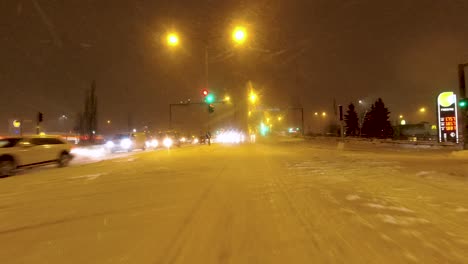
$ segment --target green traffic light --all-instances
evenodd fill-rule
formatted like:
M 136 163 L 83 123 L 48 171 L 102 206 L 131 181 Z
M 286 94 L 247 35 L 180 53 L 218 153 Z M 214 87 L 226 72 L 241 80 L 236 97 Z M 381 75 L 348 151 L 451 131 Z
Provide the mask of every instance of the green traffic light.
M 215 97 L 214 94 L 210 93 L 205 97 L 205 102 L 209 104 L 213 103 L 215 101 Z
M 462 99 L 459 101 L 459 107 L 462 108 L 467 108 L 468 106 L 468 99 L 464 99 L 466 98 Z

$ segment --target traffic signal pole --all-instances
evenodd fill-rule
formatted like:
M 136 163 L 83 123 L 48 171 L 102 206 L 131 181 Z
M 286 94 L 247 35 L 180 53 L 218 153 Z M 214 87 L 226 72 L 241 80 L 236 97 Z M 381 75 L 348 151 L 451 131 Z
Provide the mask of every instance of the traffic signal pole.
M 460 111 L 461 117 L 459 121 L 460 121 L 460 125 L 463 141 L 463 148 L 464 150 L 468 150 L 468 108 L 466 107 L 460 107 Z M 465 68 L 468 67 L 468 63 L 464 63 L 466 64 L 460 64 L 458 65 L 459 87 L 459 95 L 460 99 L 465 99 L 466 97 L 466 87 L 465 72 Z
M 173 122 L 172 113 L 172 108 L 175 106 L 180 106 L 199 105 L 207 105 L 207 103 L 205 102 L 192 102 L 188 101 L 190 102 L 185 102 L 169 104 L 169 129 L 172 129 L 172 120 Z M 208 105 L 208 106 L 216 104 L 223 104 L 226 102 L 222 101 L 216 101 L 209 104 Z

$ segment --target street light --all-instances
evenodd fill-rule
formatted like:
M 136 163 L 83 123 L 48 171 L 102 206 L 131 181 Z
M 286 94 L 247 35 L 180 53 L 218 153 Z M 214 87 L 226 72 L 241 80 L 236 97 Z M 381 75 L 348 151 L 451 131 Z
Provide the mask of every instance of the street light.
M 322 112 L 322 117 L 326 117 L 327 115 L 327 113 L 326 112 Z
M 424 107 L 423 107 L 419 109 L 420 114 L 421 113 L 425 113 L 426 112 L 426 108 Z
M 179 38 L 177 34 L 175 33 L 171 33 L 167 35 L 167 44 L 172 47 L 174 47 L 178 45 L 179 43 Z
M 225 102 L 230 102 L 231 99 L 230 96 L 228 96 L 226 95 L 223 100 Z
M 258 97 L 256 93 L 252 91 L 251 91 L 249 95 L 249 101 L 253 104 L 255 104 L 258 99 Z
M 247 39 L 247 33 L 246 28 L 241 26 L 237 26 L 233 31 L 232 36 L 234 42 L 238 44 L 244 44 Z
M 107 120 L 107 124 L 111 124 L 111 120 Z
M 402 119 L 405 117 L 403 115 L 399 115 L 399 118 Z

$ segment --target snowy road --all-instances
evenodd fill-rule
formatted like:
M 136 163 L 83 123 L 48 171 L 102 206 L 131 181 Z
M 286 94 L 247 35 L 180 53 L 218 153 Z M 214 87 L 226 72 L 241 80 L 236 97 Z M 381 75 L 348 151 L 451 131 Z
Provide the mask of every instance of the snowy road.
M 452 156 L 447 150 L 400 150 L 347 146 L 342 150 L 337 150 L 336 145 L 312 141 L 304 142 L 298 140 L 286 142 L 272 141 L 253 145 L 227 146 L 214 145 L 153 152 L 144 152 L 89 164 L 81 164 L 62 169 L 48 168 L 0 180 L 0 263 L 6 263 L 234 263 L 468 263 L 468 158 Z

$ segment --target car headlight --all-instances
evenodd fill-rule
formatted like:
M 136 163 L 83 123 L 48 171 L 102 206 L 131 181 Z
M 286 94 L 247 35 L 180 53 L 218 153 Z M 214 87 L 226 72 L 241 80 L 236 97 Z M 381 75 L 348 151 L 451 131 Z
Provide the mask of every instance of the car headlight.
M 163 145 L 168 148 L 170 148 L 173 144 L 173 140 L 170 138 L 165 138 L 163 141 Z
M 107 141 L 106 143 L 106 147 L 109 148 L 113 148 L 115 145 L 113 141 Z
M 120 143 L 120 146 L 124 149 L 129 149 L 132 145 L 132 141 L 130 139 L 126 138 L 127 139 L 122 139 Z
M 187 142 L 186 141 L 186 138 L 184 137 L 183 137 L 179 140 L 183 143 Z
M 159 143 L 156 139 L 152 139 L 150 143 L 151 147 L 155 148 L 158 147 Z
M 199 142 L 198 138 L 194 138 L 196 139 L 193 139 L 193 144 L 198 144 Z

